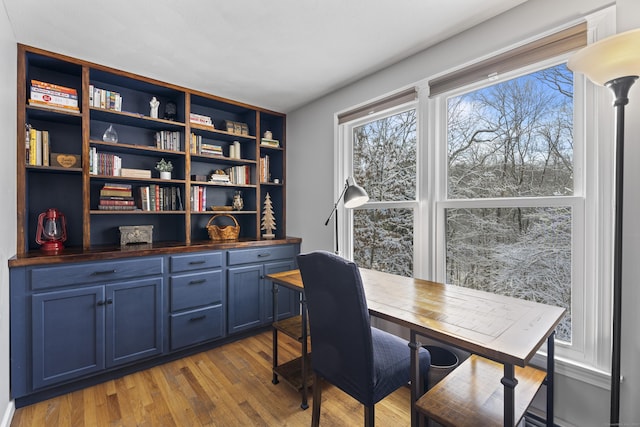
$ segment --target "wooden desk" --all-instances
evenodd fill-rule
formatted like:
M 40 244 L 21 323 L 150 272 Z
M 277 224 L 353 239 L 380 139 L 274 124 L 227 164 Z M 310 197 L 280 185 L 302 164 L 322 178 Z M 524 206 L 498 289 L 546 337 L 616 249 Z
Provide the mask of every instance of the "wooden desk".
M 515 375 L 515 366 L 524 367 L 546 340 L 548 346 L 547 369 L 547 425 L 553 425 L 554 331 L 566 309 L 452 285 L 448 285 L 360 268 L 370 314 L 405 327 L 411 331 L 412 365 L 412 406 L 420 395 L 417 356 L 421 344 L 418 340 L 418 336 L 428 337 L 500 363 L 504 366 L 504 374 L 500 382 L 504 385 L 504 426 L 514 426 L 515 389 L 517 382 Z M 304 290 L 299 270 L 293 270 L 267 276 L 275 284 L 299 290 Z M 414 406 L 412 413 L 412 425 L 416 427 L 419 418 Z

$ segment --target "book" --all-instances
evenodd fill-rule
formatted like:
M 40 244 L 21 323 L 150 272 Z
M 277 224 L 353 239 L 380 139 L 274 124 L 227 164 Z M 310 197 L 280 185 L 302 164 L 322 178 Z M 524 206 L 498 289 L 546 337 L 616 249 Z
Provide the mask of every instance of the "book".
M 190 122 L 193 123 L 213 127 L 213 123 L 211 117 L 194 113 L 190 113 Z
M 30 93 L 32 97 L 43 98 L 48 102 L 52 101 L 48 98 L 56 99 L 60 99 L 62 104 L 69 105 L 73 105 L 77 106 L 78 99 L 77 95 L 67 93 L 54 90 L 36 87 L 32 86 L 30 89 Z
M 131 184 L 115 183 L 106 183 L 108 184 L 104 184 L 102 188 L 105 189 L 120 189 L 131 190 L 132 186 Z
M 45 166 L 49 166 L 50 164 L 50 151 L 49 136 L 49 132 L 47 131 L 42 131 L 42 165 Z
M 68 108 L 75 111 L 78 111 L 78 101 L 77 90 L 54 84 L 31 79 L 31 81 L 29 105 L 41 105 L 60 108 Z
M 100 197 L 131 197 L 131 193 L 132 194 L 131 190 L 120 190 L 109 189 L 105 190 L 100 190 Z
M 98 210 L 107 210 L 116 211 L 131 210 L 135 210 L 137 206 L 133 205 L 98 205 Z
M 30 128 L 29 131 L 29 149 L 30 147 L 29 156 L 29 164 L 32 165 L 36 165 L 36 154 L 37 134 L 37 130 L 34 128 Z
M 184 210 L 184 208 L 182 200 L 180 187 L 175 187 L 176 191 L 176 206 L 177 210 Z
M 145 178 L 151 178 L 151 171 L 149 170 L 136 169 L 128 168 L 120 168 L 120 176 L 124 177 Z
M 278 140 L 263 138 L 261 140 L 261 145 L 263 145 L 278 148 L 280 147 L 280 144 Z
M 141 210 L 145 211 L 149 211 L 150 209 L 149 188 L 148 186 L 140 186 L 138 192 L 139 201 L 138 205 Z
M 35 164 L 38 165 L 43 165 L 42 156 L 42 131 L 38 130 L 36 130 L 36 155 Z
M 75 89 L 55 84 L 41 81 L 40 80 L 32 79 L 31 82 L 31 86 L 34 87 L 53 90 L 59 92 L 77 96 L 77 92 Z
M 57 104 L 49 103 L 44 101 L 29 99 L 29 105 L 47 108 L 60 111 L 79 113 L 79 107 L 74 107 Z
M 30 159 L 30 135 L 31 125 L 29 124 L 25 124 L 25 162 L 28 166 L 29 165 Z
M 99 205 L 110 206 L 131 206 L 135 205 L 133 198 L 130 200 L 118 200 L 102 199 L 99 201 Z

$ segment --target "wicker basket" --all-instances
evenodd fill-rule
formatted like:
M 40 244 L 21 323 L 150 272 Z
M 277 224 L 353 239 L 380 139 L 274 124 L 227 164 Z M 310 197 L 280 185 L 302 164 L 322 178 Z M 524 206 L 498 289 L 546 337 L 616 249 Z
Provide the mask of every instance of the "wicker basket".
M 237 221 L 234 216 L 226 214 L 217 214 L 210 218 L 206 226 L 210 240 L 234 240 L 238 238 L 240 231 L 240 227 Z M 219 226 L 211 223 L 218 217 L 228 217 L 232 219 L 235 224 L 234 226 L 230 225 Z

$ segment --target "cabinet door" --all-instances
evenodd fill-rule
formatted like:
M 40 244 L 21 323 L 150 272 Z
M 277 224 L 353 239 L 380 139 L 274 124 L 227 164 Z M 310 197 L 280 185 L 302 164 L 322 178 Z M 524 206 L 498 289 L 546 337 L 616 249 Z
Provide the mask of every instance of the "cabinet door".
M 35 389 L 75 378 L 104 369 L 104 286 L 95 286 L 37 294 L 32 296 L 32 344 L 33 388 Z
M 108 285 L 106 287 L 106 366 L 111 367 L 162 353 L 163 334 L 162 307 L 162 279 L 160 277 Z
M 288 260 L 286 261 L 268 263 L 264 265 L 265 278 L 263 287 L 264 293 L 265 319 L 265 323 L 269 323 L 273 322 L 273 305 L 272 284 L 265 276 L 271 274 L 295 269 L 295 260 Z M 299 313 L 299 293 L 290 289 L 280 286 L 278 289 L 278 319 L 282 319 L 290 317 Z
M 228 268 L 228 333 L 230 334 L 239 332 L 260 326 L 264 317 L 264 303 L 263 305 L 264 292 L 262 284 L 263 270 L 262 264 L 258 264 L 241 267 Z

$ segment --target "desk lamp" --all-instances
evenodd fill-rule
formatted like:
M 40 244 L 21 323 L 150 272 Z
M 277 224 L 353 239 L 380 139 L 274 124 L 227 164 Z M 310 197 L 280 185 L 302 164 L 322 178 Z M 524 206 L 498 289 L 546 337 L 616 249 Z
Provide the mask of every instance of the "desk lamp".
M 357 185 L 353 177 L 348 177 L 342 192 L 336 201 L 332 210 L 329 216 L 325 222 L 325 226 L 327 226 L 331 218 L 335 212 L 336 217 L 335 222 L 335 253 L 339 256 L 338 243 L 338 225 L 337 208 L 340 201 L 344 196 L 344 204 L 345 208 L 351 209 L 362 205 L 370 199 L 365 189 Z
M 592 44 L 576 52 L 569 60 L 567 65 L 571 70 L 585 74 L 595 84 L 608 87 L 612 90 L 615 98 L 613 104 L 616 114 L 615 206 L 614 258 L 613 277 L 612 355 L 611 382 L 611 399 L 610 422 L 611 426 L 619 424 L 621 338 L 622 270 L 623 177 L 624 155 L 624 125 L 625 105 L 629 103 L 628 96 L 629 90 L 640 75 L 640 28 L 612 36 Z

